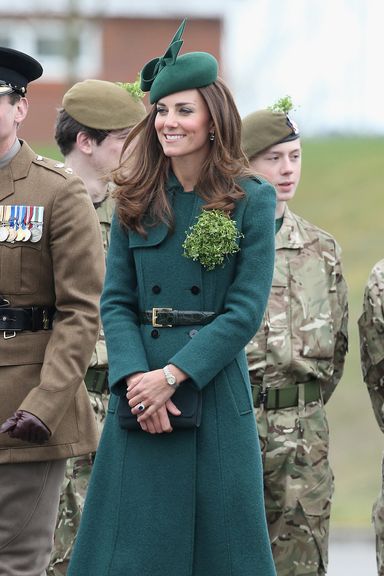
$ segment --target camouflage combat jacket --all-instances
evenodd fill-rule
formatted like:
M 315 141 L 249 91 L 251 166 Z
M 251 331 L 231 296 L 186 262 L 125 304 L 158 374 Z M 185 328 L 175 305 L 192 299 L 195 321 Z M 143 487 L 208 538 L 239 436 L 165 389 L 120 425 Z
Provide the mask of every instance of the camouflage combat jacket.
M 282 226 L 276 236 L 276 255 L 273 282 L 266 313 L 259 330 L 247 347 L 247 353 L 251 382 L 266 388 L 280 388 L 310 381 L 316 379 L 320 384 L 324 403 L 330 397 L 342 375 L 347 347 L 347 328 L 348 316 L 347 287 L 341 271 L 339 246 L 329 234 L 294 214 L 286 207 Z
M 114 201 L 109 195 L 96 207 L 96 212 L 100 223 L 105 257 L 107 256 L 110 240 L 110 230 L 114 208 Z M 106 367 L 108 363 L 107 353 L 105 339 L 103 330 L 101 328 L 99 337 L 90 363 L 90 367 Z
M 384 318 L 384 260 L 380 260 L 373 268 L 368 279 L 367 285 L 365 289 L 363 303 L 363 311 L 358 321 L 360 340 L 361 363 L 362 367 L 363 377 L 367 385 L 376 419 L 382 431 L 384 432 Z

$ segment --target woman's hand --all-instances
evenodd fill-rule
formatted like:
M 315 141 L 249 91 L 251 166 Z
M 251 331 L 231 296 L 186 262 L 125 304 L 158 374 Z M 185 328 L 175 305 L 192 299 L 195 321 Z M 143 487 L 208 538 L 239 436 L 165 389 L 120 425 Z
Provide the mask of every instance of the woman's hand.
M 138 421 L 143 430 L 153 433 L 170 432 L 172 428 L 169 421 L 168 412 L 176 416 L 182 414 L 170 399 L 176 389 L 169 385 L 162 369 L 158 369 L 145 373 L 137 373 L 127 378 L 127 398 L 133 414 L 138 416 Z M 178 383 L 186 379 L 187 375 L 175 366 L 169 365 L 175 375 Z
M 138 421 L 143 431 L 153 434 L 158 433 L 170 433 L 173 429 L 170 422 L 168 412 L 178 417 L 181 413 L 180 410 L 174 404 L 170 398 L 166 403 L 150 416 L 142 420 L 142 416 L 138 417 Z
M 162 369 L 159 369 L 148 372 L 134 375 L 129 378 L 127 389 L 127 398 L 133 414 L 140 414 L 140 418 L 144 420 L 156 412 L 159 408 L 165 404 L 173 394 L 175 390 L 167 382 Z

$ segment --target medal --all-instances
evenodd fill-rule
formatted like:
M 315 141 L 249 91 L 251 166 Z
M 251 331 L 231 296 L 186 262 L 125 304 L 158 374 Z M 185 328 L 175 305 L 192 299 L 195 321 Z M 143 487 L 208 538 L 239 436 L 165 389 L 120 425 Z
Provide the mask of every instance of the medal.
M 30 237 L 30 241 L 34 243 L 38 242 L 42 236 L 43 220 L 44 206 L 34 206 L 33 209 L 32 219 L 31 217 L 32 226 L 30 229 L 31 236 Z
M 0 242 L 1 242 L 5 241 L 8 235 L 8 230 L 5 226 L 4 216 L 4 212 L 5 206 L 1 205 L 0 206 L 0 219 L 1 223 L 0 232 Z
M 24 237 L 23 222 L 25 207 L 23 206 L 16 206 L 15 227 L 17 233 L 16 236 L 15 241 L 20 242 L 18 241 L 22 241 Z
M 16 208 L 15 205 L 11 205 L 13 206 L 7 206 L 7 213 L 9 208 L 10 208 L 9 226 L 8 231 L 8 235 L 6 239 L 6 242 L 12 243 L 16 240 L 17 232 L 14 226 L 15 226 L 15 212 Z
M 8 235 L 8 228 L 3 224 L 0 228 L 0 242 L 4 242 L 7 239 Z
M 33 207 L 31 206 L 26 206 L 25 222 L 24 235 L 23 242 L 27 241 L 31 238 L 30 223 L 33 212 Z
M 12 227 L 11 228 L 10 226 L 8 235 L 6 241 L 6 242 L 13 243 L 14 243 L 15 240 L 17 235 L 17 231 Z
M 30 229 L 30 241 L 34 243 L 38 242 L 41 239 L 42 235 L 42 229 L 39 227 L 35 226 Z

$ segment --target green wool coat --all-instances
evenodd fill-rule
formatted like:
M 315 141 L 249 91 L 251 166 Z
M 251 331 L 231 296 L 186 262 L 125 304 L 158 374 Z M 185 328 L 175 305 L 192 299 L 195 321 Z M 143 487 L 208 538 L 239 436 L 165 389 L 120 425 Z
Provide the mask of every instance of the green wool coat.
M 112 394 L 108 413 L 92 476 L 82 521 L 68 574 L 72 576 L 229 576 L 275 576 L 264 512 L 261 462 L 244 347 L 258 329 L 267 301 L 273 273 L 275 191 L 268 183 L 250 179 L 241 182 L 247 196 L 239 201 L 232 217 L 243 234 L 239 252 L 228 259 L 224 266 L 207 272 L 199 263 L 184 257 L 182 246 L 186 232 L 200 213 L 203 202 L 194 192 L 185 192 L 172 174 L 167 187 L 175 214 L 175 229 L 171 234 L 163 224 L 148 229 L 147 239 L 133 232 L 125 234 L 115 218 L 112 226 L 105 287 L 102 299 L 102 318 L 107 340 Z M 120 396 L 126 402 L 124 376 L 161 367 L 171 362 L 189 375 L 197 387 L 203 390 L 203 414 L 200 429 L 176 430 L 169 434 L 156 435 L 120 429 L 115 411 Z M 215 311 L 219 316 L 207 326 L 181 326 L 170 328 L 156 328 L 138 323 L 138 313 L 153 307 L 170 307 L 174 309 Z

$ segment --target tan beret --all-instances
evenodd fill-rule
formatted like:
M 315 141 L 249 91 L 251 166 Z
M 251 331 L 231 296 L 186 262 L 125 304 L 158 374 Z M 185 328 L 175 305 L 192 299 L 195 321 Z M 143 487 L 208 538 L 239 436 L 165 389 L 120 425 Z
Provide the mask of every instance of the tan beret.
M 248 158 L 252 158 L 264 150 L 272 146 L 285 141 L 293 140 L 299 137 L 299 131 L 297 125 L 292 121 L 288 115 L 282 112 L 275 112 L 268 109 L 264 109 L 252 113 L 242 119 L 242 146 L 244 151 Z
M 112 82 L 94 79 L 89 79 L 77 83 L 73 86 L 65 93 L 62 101 L 62 105 L 66 112 L 78 122 L 90 128 L 102 130 L 113 130 L 131 127 L 143 119 L 146 114 L 146 110 L 142 101 L 136 99 L 128 92 L 123 88 Z

